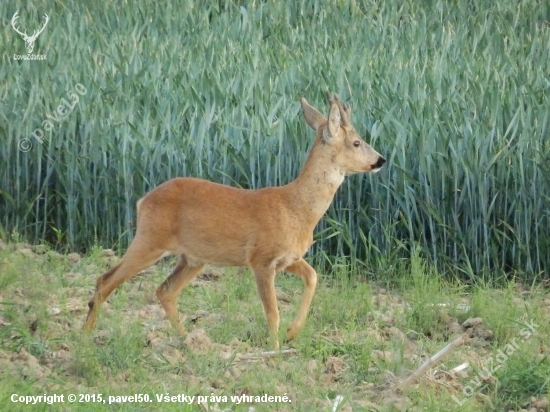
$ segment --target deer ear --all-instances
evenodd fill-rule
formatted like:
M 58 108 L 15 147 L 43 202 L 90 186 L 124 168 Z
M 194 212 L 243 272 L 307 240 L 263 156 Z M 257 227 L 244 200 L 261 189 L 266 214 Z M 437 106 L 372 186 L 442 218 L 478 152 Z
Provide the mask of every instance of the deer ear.
M 318 110 L 311 106 L 303 96 L 300 100 L 304 116 L 307 123 L 313 130 L 317 131 L 321 125 L 326 124 L 327 120 Z
M 323 139 L 326 141 L 334 137 L 338 131 L 340 127 L 341 121 L 341 117 L 340 110 L 337 103 L 332 103 L 329 113 L 328 125 L 323 131 Z

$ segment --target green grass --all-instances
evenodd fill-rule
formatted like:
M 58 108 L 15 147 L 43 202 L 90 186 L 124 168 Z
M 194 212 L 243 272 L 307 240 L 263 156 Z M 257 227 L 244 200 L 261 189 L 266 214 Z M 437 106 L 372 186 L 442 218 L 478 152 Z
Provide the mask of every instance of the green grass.
M 182 292 L 178 304 L 188 330 L 186 337 L 177 336 L 164 318 L 154 292 L 176 262 L 168 258 L 118 288 L 103 306 L 95 331 L 89 336 L 81 331 L 96 278 L 109 267 L 102 249 L 97 247 L 75 264 L 53 250 L 18 243 L 0 244 L 0 272 L 3 285 L 0 294 L 0 400 L 12 410 L 74 410 L 204 410 L 200 406 L 157 402 L 156 395 L 227 396 L 228 402 L 219 402 L 219 408 L 246 412 L 251 404 L 235 405 L 230 396 L 288 395 L 292 403 L 254 403 L 257 411 L 271 410 L 292 411 L 331 410 L 337 396 L 345 397 L 340 409 L 388 411 L 398 409 L 434 411 L 473 411 L 518 410 L 534 400 L 541 402 L 550 390 L 548 367 L 550 351 L 550 293 L 511 282 L 502 289 L 448 282 L 417 252 L 410 256 L 410 264 L 398 268 L 402 282 L 394 287 L 351 278 L 342 268 L 321 275 L 319 286 L 304 330 L 290 346 L 299 350 L 296 355 L 246 362 L 240 357 L 266 349 L 267 329 L 251 272 L 227 270 L 219 280 L 197 280 Z M 448 330 L 453 321 L 460 323 L 471 317 L 482 317 L 482 325 L 472 333 L 470 339 L 431 369 L 447 371 L 464 362 L 470 362 L 466 376 L 423 375 L 416 384 L 395 395 L 392 407 L 384 391 L 419 367 L 426 358 L 433 355 L 457 335 Z M 154 402 L 108 404 L 85 403 L 24 406 L 10 401 L 12 394 L 35 396 L 44 393 L 125 396 L 148 394 Z M 275 283 L 285 300 L 278 300 L 281 314 L 281 341 L 296 312 L 303 288 L 300 278 L 280 273 Z M 463 389 L 484 369 L 482 363 L 515 339 L 519 347 L 495 373 L 495 379 L 484 382 L 460 407 L 453 399 L 464 400 Z M 521 331 L 527 321 L 538 324 L 532 335 L 522 341 Z M 207 410 L 217 410 L 212 401 L 207 403 Z M 470 311 L 464 312 L 458 305 L 467 305 Z M 479 339 L 487 330 L 494 333 Z M 195 341 L 185 340 L 194 335 Z
M 416 245 L 441 274 L 476 282 L 516 276 L 527 280 L 547 275 L 550 269 L 550 201 L 549 136 L 550 6 L 545 0 L 467 1 L 359 1 L 355 0 L 286 2 L 270 1 L 189 1 L 180 7 L 151 1 L 84 3 L 71 0 L 62 4 L 38 0 L 29 5 L 2 2 L 0 10 L 7 22 L 18 8 L 20 26 L 32 30 L 47 12 L 51 20 L 36 42 L 35 53 L 48 55 L 46 61 L 15 61 L 11 55 L 24 53 L 24 41 L 8 26 L 0 35 L 3 52 L 0 123 L 0 235 L 4 239 L 14 228 L 36 243 L 44 239 L 59 249 L 85 250 L 96 244 L 124 250 L 133 234 L 136 200 L 159 183 L 176 176 L 196 176 L 247 188 L 284 184 L 296 177 L 314 137 L 300 116 L 298 98 L 303 95 L 324 112 L 324 91 L 331 90 L 352 104 L 355 128 L 390 160 L 379 175 L 351 177 L 346 181 L 318 231 L 312 260 L 329 268 L 336 259 L 344 259 L 353 271 L 370 277 L 387 278 Z M 38 142 L 30 136 L 80 82 L 86 89 L 73 110 Z M 19 140 L 29 138 L 33 148 L 25 154 L 18 149 Z
M 17 410 L 203 410 L 195 404 L 157 403 L 155 394 L 219 396 L 289 394 L 293 403 L 255 404 L 256 410 L 332 410 L 335 398 L 344 396 L 340 410 L 375 410 L 480 411 L 529 409 L 549 395 L 549 294 L 538 282 L 550 272 L 550 98 L 550 5 L 544 0 L 500 1 L 356 1 L 190 1 L 177 6 L 150 1 L 85 3 L 71 0 L 61 4 L 38 0 L 30 4 L 0 3 L 7 28 L 0 33 L 2 49 L 0 131 L 0 240 L 0 280 L 0 403 Z M 308 259 L 320 271 L 320 283 L 306 326 L 291 347 L 300 349 L 296 356 L 244 362 L 239 356 L 265 348 L 267 332 L 262 309 L 250 272 L 227 271 L 220 281 L 197 281 L 183 292 L 178 302 L 190 336 L 207 337 L 204 350 L 174 333 L 161 316 L 154 292 L 175 263 L 168 259 L 119 288 L 105 304 L 92 337 L 80 333 L 96 278 L 108 268 L 103 246 L 123 252 L 135 230 L 135 202 L 156 185 L 174 176 L 196 176 L 248 189 L 287 183 L 297 176 L 313 139 L 299 112 L 300 95 L 325 112 L 324 91 L 334 91 L 353 106 L 353 121 L 358 131 L 389 161 L 379 174 L 348 177 L 315 234 L 316 242 Z M 470 338 L 433 369 L 448 371 L 467 360 L 466 374 L 426 376 L 396 396 L 391 407 L 383 390 L 415 369 L 455 337 L 454 327 L 475 316 L 483 319 Z M 154 402 L 118 404 L 86 403 L 28 406 L 10 401 L 11 395 L 61 394 L 150 395 Z M 483 362 L 507 347 L 531 319 L 540 326 L 461 407 L 454 401 L 483 369 Z M 24 42 L 7 23 L 18 9 L 20 26 L 31 33 L 46 12 L 51 20 L 36 42 L 35 53 L 48 55 L 45 61 L 14 61 L 13 54 L 24 54 Z M 277 287 L 289 302 L 281 301 L 281 340 L 297 309 L 303 286 L 293 275 L 278 275 Z M 72 111 L 38 141 L 31 136 L 79 84 L 87 88 Z M 58 251 L 85 251 L 84 259 L 74 264 Z M 218 409 L 247 410 L 250 405 L 221 404 Z M 19 151 L 20 139 L 30 139 L 31 151 Z

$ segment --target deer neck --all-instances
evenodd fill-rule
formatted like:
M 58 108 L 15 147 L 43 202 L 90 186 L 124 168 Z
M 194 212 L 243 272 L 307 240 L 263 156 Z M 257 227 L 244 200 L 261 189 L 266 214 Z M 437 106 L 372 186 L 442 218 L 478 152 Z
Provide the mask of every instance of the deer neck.
M 303 223 L 313 228 L 317 224 L 329 207 L 334 197 L 337 190 L 344 180 L 346 174 L 341 170 L 331 161 L 330 157 L 322 156 L 317 147 L 313 147 L 303 169 L 297 178 L 286 187 L 289 189 L 289 202 L 295 214 L 300 217 Z

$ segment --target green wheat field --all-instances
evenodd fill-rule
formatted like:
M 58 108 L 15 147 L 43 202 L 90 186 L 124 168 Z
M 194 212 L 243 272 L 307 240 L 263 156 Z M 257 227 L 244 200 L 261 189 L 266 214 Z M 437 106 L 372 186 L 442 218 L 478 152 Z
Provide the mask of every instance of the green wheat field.
M 205 1 L 157 2 L 151 0 L 88 2 L 72 0 L 8 1 L 0 4 L 3 25 L 0 37 L 0 403 L 10 410 L 40 410 L 339 411 L 549 411 L 550 367 L 550 3 L 545 0 L 463 0 Z M 305 330 L 289 347 L 292 353 L 265 358 L 267 329 L 252 275 L 247 271 L 210 269 L 181 294 L 178 308 L 186 317 L 187 337 L 177 337 L 163 318 L 154 291 L 176 263 L 167 258 L 118 289 L 106 303 L 92 337 L 80 333 L 96 278 L 121 257 L 135 233 L 135 202 L 150 190 L 173 176 L 195 176 L 246 189 L 287 184 L 300 172 L 314 137 L 300 113 L 300 96 L 327 114 L 326 91 L 336 93 L 352 106 L 355 129 L 389 161 L 377 175 L 348 176 L 315 233 L 315 243 L 306 258 L 320 273 L 320 284 Z M 276 278 L 283 331 L 297 310 L 303 286 L 301 280 L 282 273 Z M 83 402 L 27 405 L 13 400 L 13 395 L 83 394 Z M 467 339 L 408 386 L 399 383 L 462 333 Z M 45 59 L 25 60 L 25 42 L 11 25 L 17 11 L 16 27 L 30 35 L 50 17 L 31 52 Z M 103 397 L 148 394 L 152 402 L 98 402 L 97 393 Z M 204 403 L 158 402 L 156 395 L 208 396 Z M 232 402 L 232 397 L 284 396 L 292 402 Z M 487 374 L 489 358 L 499 369 Z

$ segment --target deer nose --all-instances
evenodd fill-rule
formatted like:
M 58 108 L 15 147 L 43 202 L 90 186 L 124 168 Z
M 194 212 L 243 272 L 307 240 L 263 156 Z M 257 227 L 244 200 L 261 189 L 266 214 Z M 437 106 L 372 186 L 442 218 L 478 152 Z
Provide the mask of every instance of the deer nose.
M 380 156 L 375 164 L 374 164 L 373 168 L 377 169 L 381 168 L 386 161 L 382 156 Z

